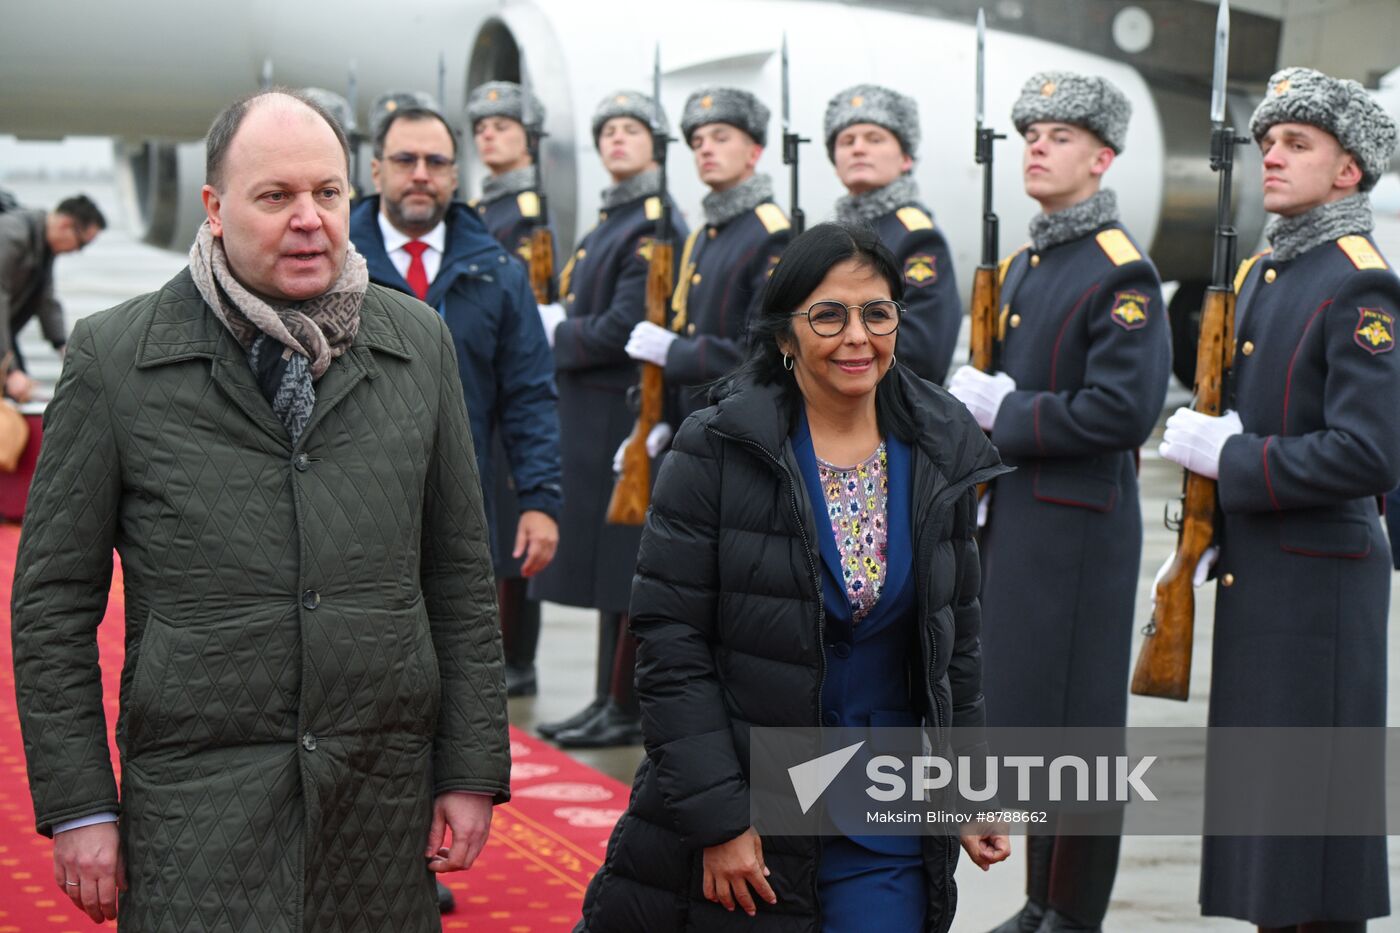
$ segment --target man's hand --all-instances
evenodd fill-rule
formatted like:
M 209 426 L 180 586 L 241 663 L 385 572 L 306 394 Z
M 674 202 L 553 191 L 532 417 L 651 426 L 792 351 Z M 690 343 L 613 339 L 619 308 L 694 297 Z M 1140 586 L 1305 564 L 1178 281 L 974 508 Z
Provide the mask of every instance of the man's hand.
M 998 412 L 1006 396 L 1016 389 L 1016 384 L 1013 378 L 1001 371 L 990 375 L 965 364 L 954 374 L 946 390 L 967 407 L 984 431 L 993 430 Z
M 117 822 L 104 822 L 57 833 L 54 839 L 54 877 L 59 889 L 96 923 L 117 919 L 117 893 L 127 889 L 125 870 L 121 855 Z
M 517 559 L 525 557 L 521 570 L 522 577 L 530 577 L 547 567 L 556 552 L 559 536 L 557 523 L 546 513 L 536 510 L 521 511 L 517 529 L 517 534 L 512 556 Z
M 665 328 L 647 321 L 642 321 L 635 325 L 624 348 L 626 353 L 633 359 L 645 363 L 650 363 L 660 366 L 665 366 L 671 344 L 678 338 L 677 334 Z
M 566 317 L 566 312 L 563 306 L 558 303 L 538 305 L 539 313 L 549 346 L 553 349 L 555 337 L 555 332 L 558 326 Z
M 962 847 L 974 863 L 985 872 L 991 865 L 1005 860 L 1011 853 L 1010 838 L 1006 833 L 992 831 L 982 832 L 975 830 L 960 837 Z
M 487 842 L 492 816 L 492 799 L 490 795 L 465 792 L 446 792 L 435 799 L 428 843 L 425 853 L 430 871 L 440 873 L 469 869 Z M 445 830 L 451 828 L 451 848 L 444 847 Z
M 706 899 L 720 904 L 732 912 L 736 902 L 751 917 L 757 913 L 750 887 L 770 905 L 777 904 L 777 899 L 766 879 L 770 873 L 763 860 L 761 839 L 751 826 L 744 833 L 721 845 L 703 848 L 703 894 Z
M 36 383 L 21 370 L 12 370 L 5 379 L 4 391 L 5 395 L 19 403 L 24 403 L 30 401 Z

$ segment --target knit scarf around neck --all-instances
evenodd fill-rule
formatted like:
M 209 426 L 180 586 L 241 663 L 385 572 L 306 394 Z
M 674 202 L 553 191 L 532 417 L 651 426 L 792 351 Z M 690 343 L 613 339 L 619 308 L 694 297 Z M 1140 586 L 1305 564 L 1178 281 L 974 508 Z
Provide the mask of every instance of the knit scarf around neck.
M 261 389 L 295 445 L 310 418 L 315 399 L 314 382 L 323 375 L 334 359 L 350 348 L 358 331 L 361 307 L 369 284 L 366 260 L 349 244 L 343 268 L 328 290 L 307 301 L 289 304 L 273 303 L 251 292 L 232 275 L 222 239 L 214 237 L 207 220 L 198 232 L 189 257 L 191 275 L 200 294 L 213 313 L 249 354 L 249 361 Z

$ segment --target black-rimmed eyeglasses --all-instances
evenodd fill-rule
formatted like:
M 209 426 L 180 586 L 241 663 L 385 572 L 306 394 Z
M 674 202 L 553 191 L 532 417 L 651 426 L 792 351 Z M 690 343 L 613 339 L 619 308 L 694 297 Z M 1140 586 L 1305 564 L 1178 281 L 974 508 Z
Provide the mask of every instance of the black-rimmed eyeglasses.
M 420 160 L 425 163 L 427 170 L 433 174 L 440 174 L 448 172 L 454 168 L 456 162 L 453 158 L 439 154 L 428 154 L 422 155 L 406 152 L 397 152 L 387 156 L 386 160 L 401 172 L 410 173 L 415 170 Z
M 861 305 L 848 306 L 833 300 L 817 301 L 805 311 L 793 312 L 792 316 L 805 316 L 812 329 L 818 336 L 830 337 L 840 335 L 848 325 L 850 311 L 858 312 L 867 331 L 874 336 L 883 336 L 895 333 L 904 309 L 900 303 L 892 299 L 877 299 Z

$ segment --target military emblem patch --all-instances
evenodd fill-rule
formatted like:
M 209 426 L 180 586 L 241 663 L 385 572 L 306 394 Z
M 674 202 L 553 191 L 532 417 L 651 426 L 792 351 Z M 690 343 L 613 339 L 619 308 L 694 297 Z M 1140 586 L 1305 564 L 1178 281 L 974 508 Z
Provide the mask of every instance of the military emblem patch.
M 653 238 L 647 237 L 643 237 L 639 242 L 635 255 L 640 258 L 646 263 L 650 263 L 652 255 L 654 242 Z
M 1053 96 L 1057 89 L 1057 86 L 1054 82 L 1048 81 L 1041 86 L 1041 95 L 1046 97 Z
M 1110 312 L 1112 320 L 1117 324 L 1127 330 L 1135 330 L 1144 327 L 1148 321 L 1147 311 L 1150 300 L 1145 294 L 1135 291 L 1124 291 L 1115 293 L 1113 305 Z
M 499 100 L 499 91 L 492 89 L 494 90 L 489 91 L 487 95 L 488 99 L 493 102 Z
M 1359 318 L 1354 333 L 1354 340 L 1359 347 L 1374 355 L 1392 351 L 1395 345 L 1395 320 L 1393 314 L 1378 308 L 1359 308 Z
M 706 94 L 699 103 L 700 109 L 711 109 L 713 106 L 713 98 Z
M 937 281 L 936 257 L 930 254 L 915 254 L 907 259 L 904 266 L 904 281 L 906 285 L 916 288 L 920 288 Z

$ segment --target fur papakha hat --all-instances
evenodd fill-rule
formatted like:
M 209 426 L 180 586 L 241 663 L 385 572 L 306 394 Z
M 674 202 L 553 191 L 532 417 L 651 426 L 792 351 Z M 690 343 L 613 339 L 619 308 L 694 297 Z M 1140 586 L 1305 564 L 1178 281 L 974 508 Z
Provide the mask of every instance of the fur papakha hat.
M 487 117 L 499 116 L 508 118 L 523 124 L 524 103 L 522 86 L 516 83 L 503 81 L 492 81 L 479 86 L 471 92 L 466 105 L 467 126 L 474 128 L 478 121 Z M 532 124 L 526 128 L 537 133 L 543 126 L 545 111 L 541 101 L 532 92 L 531 97 L 531 108 Z
M 1033 74 L 1023 86 L 1021 93 L 1012 110 L 1012 120 L 1018 132 L 1024 135 L 1029 126 L 1038 122 L 1057 122 L 1080 126 L 1092 132 L 1117 154 L 1121 154 L 1124 148 L 1132 107 L 1121 90 L 1105 78 L 1062 71 L 1047 71 Z
M 370 112 L 370 121 L 371 137 L 377 137 L 384 120 L 396 111 L 404 109 L 418 109 L 431 111 L 441 117 L 442 113 L 437 101 L 428 93 L 420 91 L 399 91 L 385 93 L 374 100 Z
M 905 154 L 916 159 L 921 134 L 916 100 L 886 87 L 870 84 L 859 84 L 841 91 L 829 100 L 824 119 L 824 133 L 829 159 L 834 162 L 835 139 L 840 132 L 855 124 L 870 123 L 884 127 L 897 137 Z
M 732 87 L 709 87 L 696 90 L 686 101 L 680 123 L 682 136 L 688 145 L 695 130 L 712 123 L 724 123 L 742 130 L 761 146 L 766 144 L 770 110 L 750 92 Z
M 1278 71 L 1270 78 L 1265 97 L 1255 110 L 1250 123 L 1250 133 L 1257 142 L 1275 124 L 1296 122 L 1315 126 L 1334 136 L 1342 147 L 1356 158 L 1363 175 L 1359 190 L 1370 191 L 1388 167 L 1397 145 L 1397 128 L 1395 122 L 1357 81 L 1338 79 L 1308 68 L 1290 67 Z
M 608 120 L 619 117 L 631 117 L 648 126 L 655 137 L 658 127 L 662 133 L 669 132 L 669 126 L 663 108 L 649 96 L 632 90 L 620 90 L 606 96 L 599 104 L 592 118 L 592 132 L 596 150 L 603 127 Z

